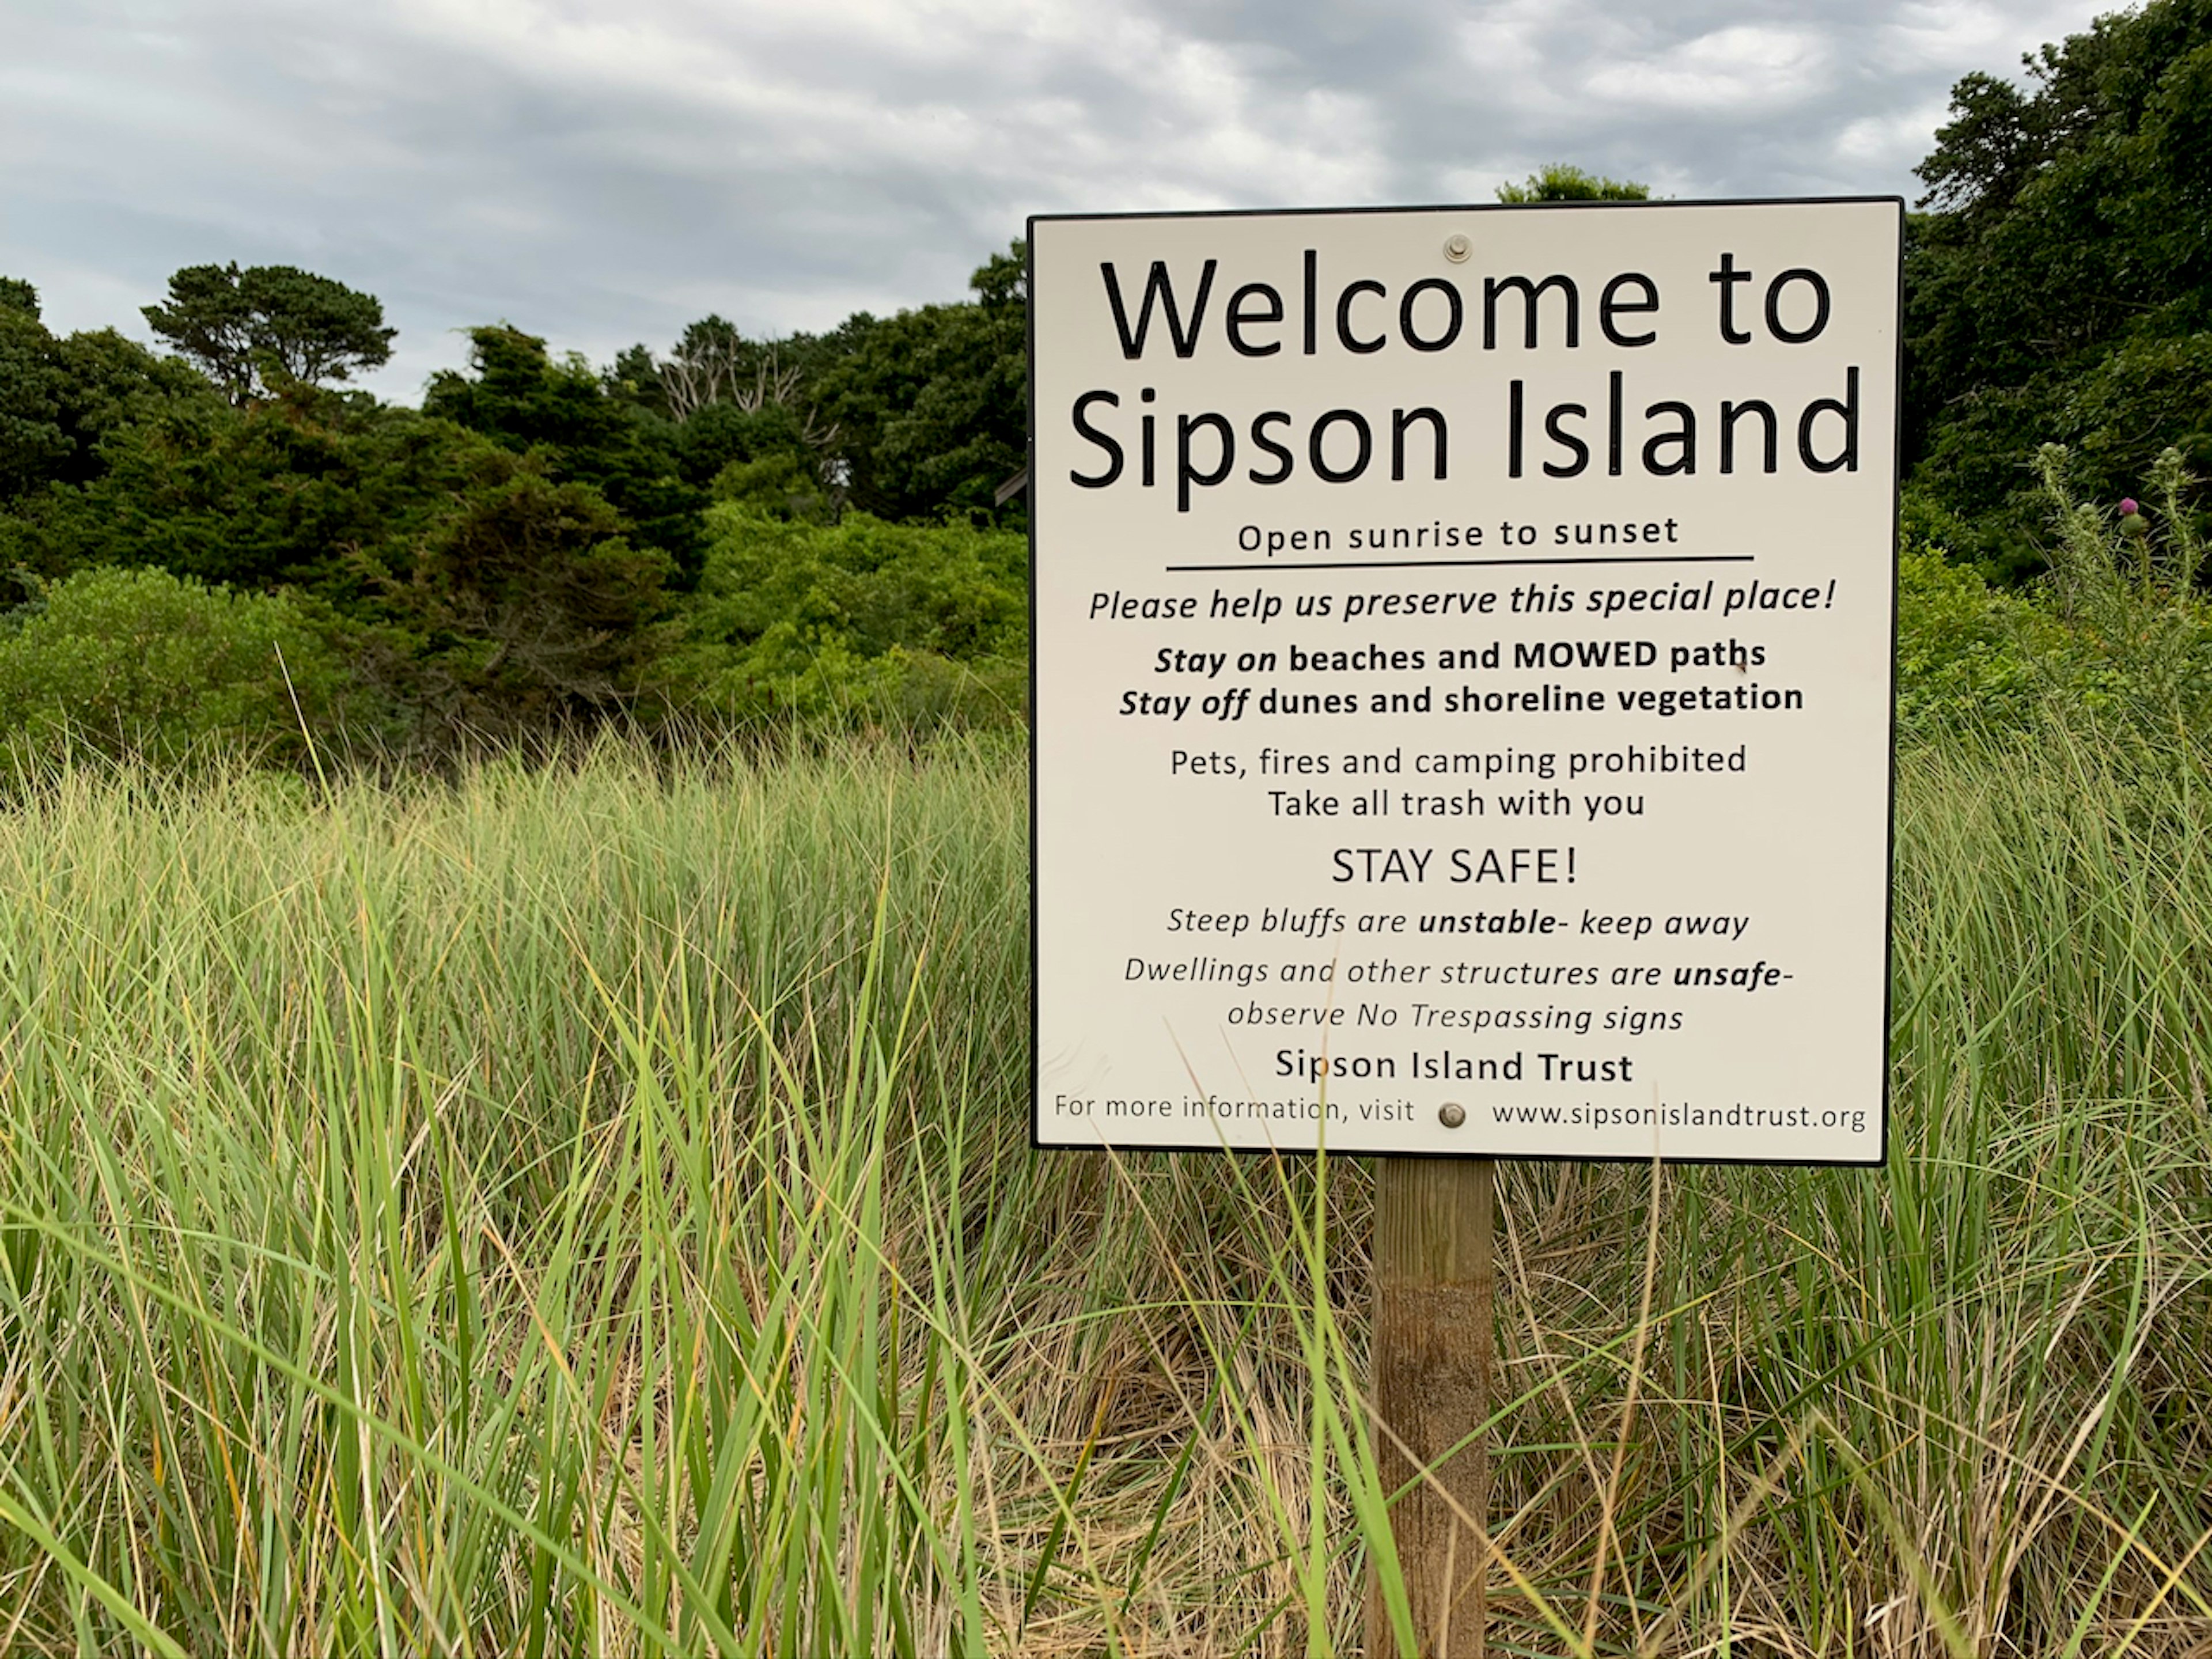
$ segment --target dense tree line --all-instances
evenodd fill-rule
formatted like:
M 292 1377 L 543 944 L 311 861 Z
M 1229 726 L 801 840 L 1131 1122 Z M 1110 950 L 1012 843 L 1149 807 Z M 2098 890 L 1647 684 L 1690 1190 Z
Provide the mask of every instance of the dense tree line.
M 2040 443 L 2069 445 L 2077 486 L 2095 499 L 2145 495 L 2154 458 L 2173 444 L 2198 477 L 2212 471 L 2212 0 L 2153 0 L 2027 58 L 2025 86 L 1980 73 L 1959 82 L 1934 151 L 1917 169 L 1929 192 L 1908 228 L 1905 439 L 1916 503 L 1943 521 L 1947 543 L 2005 575 L 2039 568 L 2048 531 L 2031 461 Z
M 1023 653 L 1018 475 L 1025 459 L 1025 261 L 1018 243 L 975 270 L 967 300 L 848 319 L 830 332 L 754 339 L 717 315 L 693 323 L 664 355 L 641 343 L 602 368 L 505 323 L 472 329 L 465 368 L 434 376 L 417 409 L 386 404 L 348 383 L 389 360 L 393 336 L 374 297 L 287 267 L 191 266 L 143 313 L 165 352 L 109 331 L 53 334 L 29 283 L 0 277 L 0 610 L 10 606 L 12 703 L 21 719 L 29 684 L 82 728 L 125 723 L 115 708 L 90 718 L 60 688 L 131 679 L 87 641 L 140 605 L 216 636 L 289 639 L 319 710 L 380 742 L 434 748 L 605 714 L 691 706 L 743 715 L 835 706 L 848 691 L 897 705 L 1018 702 L 1004 671 Z M 2070 446 L 2075 485 L 2094 501 L 2142 493 L 2154 456 L 2173 444 L 2198 475 L 2212 467 L 2212 0 L 2153 0 L 2029 57 L 2024 83 L 1968 76 L 1920 173 L 1929 193 L 1908 222 L 1905 428 L 1911 516 L 1920 536 L 2004 579 L 2038 568 L 2048 526 L 2030 461 L 2046 440 Z M 1498 192 L 1507 202 L 1642 198 L 1645 188 L 1555 166 Z
M 144 313 L 166 355 L 109 331 L 60 337 L 44 327 L 36 290 L 19 279 L 0 283 L 0 579 L 18 635 L 0 710 L 35 711 L 38 684 L 94 732 L 136 720 L 173 744 L 195 734 L 137 670 L 109 664 L 94 629 L 131 631 L 129 611 L 201 630 L 210 661 L 243 662 L 230 637 L 282 634 L 316 686 L 318 712 L 386 745 L 440 750 L 471 738 L 495 741 L 620 709 L 647 718 L 679 708 L 753 719 L 790 707 L 823 712 L 848 693 L 878 713 L 1018 708 L 1005 672 L 1022 653 L 1021 497 L 1000 490 L 1025 454 L 1024 261 L 1018 245 L 978 270 L 970 301 L 849 319 L 830 334 L 754 341 L 714 316 L 692 325 L 665 358 L 640 345 L 603 370 L 504 323 L 471 330 L 466 368 L 433 377 L 418 410 L 386 403 L 344 383 L 388 360 L 392 336 L 374 297 L 290 268 L 188 267 Z M 89 716 L 64 688 L 131 684 Z M 188 676 L 208 708 L 261 706 Z M 732 591 L 740 582 L 777 600 L 767 608 Z M 231 599 L 283 596 L 275 610 Z

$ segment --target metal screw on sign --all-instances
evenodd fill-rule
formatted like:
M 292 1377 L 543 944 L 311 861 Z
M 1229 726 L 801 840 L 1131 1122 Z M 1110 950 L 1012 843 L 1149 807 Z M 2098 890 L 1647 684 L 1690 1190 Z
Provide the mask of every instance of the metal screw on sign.
M 1464 1123 L 1466 1116 L 1465 1109 L 1459 1103 L 1445 1103 L 1439 1108 L 1438 1117 L 1445 1127 L 1456 1129 Z
M 1463 233 L 1455 233 L 1445 240 L 1443 250 L 1446 259 L 1455 264 L 1464 263 L 1472 254 L 1472 240 Z

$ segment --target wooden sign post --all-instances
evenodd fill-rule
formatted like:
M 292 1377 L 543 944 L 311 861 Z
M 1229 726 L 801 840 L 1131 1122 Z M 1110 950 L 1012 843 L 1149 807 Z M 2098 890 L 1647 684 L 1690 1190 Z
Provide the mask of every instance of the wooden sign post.
M 1423 1659 L 1483 1652 L 1494 1158 L 1878 1165 L 1885 1158 L 1901 203 L 1887 198 L 1035 217 L 1029 224 L 1035 1146 L 1376 1156 L 1375 1436 Z M 1397 1646 L 1370 1593 L 1368 1629 L 1375 1659 Z
M 1419 1659 L 1483 1659 L 1486 1650 L 1489 1468 L 1487 1435 L 1480 1428 L 1491 1411 L 1493 1332 L 1493 1162 L 1383 1158 L 1376 1165 L 1372 1381 L 1377 1460 L 1385 1492 L 1411 1486 L 1393 1512 L 1393 1534 L 1411 1609 Z M 1399 1652 L 1376 1574 L 1370 1566 L 1366 1652 L 1373 1659 Z

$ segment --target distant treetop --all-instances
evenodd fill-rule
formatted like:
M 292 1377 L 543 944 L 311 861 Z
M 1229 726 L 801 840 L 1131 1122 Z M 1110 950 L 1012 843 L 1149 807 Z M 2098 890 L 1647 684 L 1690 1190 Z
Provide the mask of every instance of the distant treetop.
M 270 395 L 280 383 L 345 380 L 357 369 L 379 368 L 390 360 L 396 330 L 384 325 L 380 301 L 329 278 L 286 265 L 241 269 L 234 261 L 226 266 L 209 264 L 181 268 L 170 279 L 167 302 L 142 308 L 154 331 L 211 379 L 237 406 Z
M 1642 201 L 1650 199 L 1650 186 L 1638 182 L 1616 179 L 1592 173 L 1570 164 L 1556 163 L 1547 165 L 1520 184 L 1505 183 L 1497 186 L 1498 201 L 1510 204 L 1564 202 L 1612 201 Z

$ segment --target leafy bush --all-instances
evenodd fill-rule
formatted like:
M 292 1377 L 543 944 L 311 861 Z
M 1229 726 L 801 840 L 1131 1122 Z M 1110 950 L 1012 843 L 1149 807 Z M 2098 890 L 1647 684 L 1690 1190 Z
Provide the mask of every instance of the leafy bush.
M 2020 727 L 2033 719 L 2041 682 L 2035 659 L 2037 650 L 2050 648 L 2059 631 L 2021 597 L 1991 587 L 1978 570 L 1950 562 L 1940 546 L 1911 539 L 1909 533 L 1900 553 L 1898 626 L 1899 726 L 1910 735 L 1968 725 Z
M 442 750 L 467 741 L 512 741 L 628 706 L 653 679 L 669 632 L 662 623 L 671 562 L 659 548 L 633 544 L 620 533 L 625 522 L 593 486 L 551 477 L 544 454 L 488 447 L 471 462 L 465 483 L 428 529 L 398 575 L 362 561 L 377 622 L 354 635 L 357 672 L 414 714 L 416 744 Z
M 235 410 L 211 393 L 141 404 L 103 431 L 94 453 L 99 471 L 80 488 L 53 487 L 14 505 L 0 520 L 0 556 L 52 580 L 99 565 L 151 566 L 240 588 L 300 587 L 348 608 L 360 598 L 356 554 L 398 570 L 490 455 L 507 452 L 451 422 L 376 404 L 366 396 L 293 386 L 281 398 Z
M 1494 191 L 1499 203 L 1510 204 L 1595 201 L 1644 201 L 1650 199 L 1650 188 L 1645 184 L 1595 174 L 1571 164 L 1553 163 L 1529 175 L 1522 184 L 1503 183 Z
M 344 680 L 331 646 L 305 612 L 288 597 L 233 592 L 160 570 L 104 568 L 83 571 L 47 588 L 0 633 L 0 732 L 19 769 L 89 753 L 170 763 L 243 750 L 264 756 L 295 754 L 302 743 L 302 719 L 310 730 L 329 724 L 338 714 Z
M 799 453 L 789 450 L 769 453 L 756 459 L 734 459 L 719 470 L 712 483 L 713 499 L 770 518 L 802 520 L 820 523 L 834 522 L 837 516 L 831 487 L 822 479 L 820 466 Z
M 554 479 L 590 484 L 623 516 L 633 544 L 666 554 L 674 586 L 688 589 L 699 569 L 700 511 L 707 502 L 702 491 L 681 476 L 682 460 L 671 447 L 677 428 L 640 418 L 608 394 L 601 378 L 580 356 L 556 358 L 542 339 L 504 325 L 471 329 L 469 370 L 441 372 L 433 377 L 423 398 L 422 414 L 450 420 L 516 453 L 530 452 L 544 458 Z
M 686 611 L 674 678 L 686 699 L 702 713 L 747 720 L 781 715 L 855 717 L 902 724 L 992 724 L 1021 717 L 1027 646 L 1026 545 L 1020 534 L 961 526 L 896 526 L 854 513 L 836 526 L 781 520 L 740 503 L 726 502 L 710 510 L 707 571 Z
M 2195 585 L 2205 551 L 2187 506 L 2191 480 L 2179 450 L 2169 447 L 2152 466 L 2154 507 L 2124 500 L 2108 506 L 2076 498 L 2067 447 L 2045 443 L 2036 454 L 2039 495 L 2051 533 L 2042 546 L 2049 572 L 2025 595 L 1993 587 L 1979 571 L 1957 562 L 1959 525 L 1923 497 L 1907 495 L 1901 539 L 1899 623 L 1899 724 L 1908 733 L 1965 726 L 2025 731 L 2054 716 L 2088 715 L 2110 728 L 2201 729 L 2212 714 L 2212 609 Z

